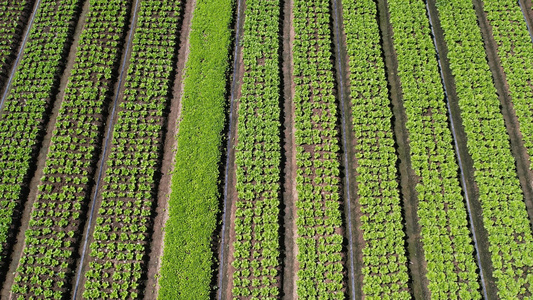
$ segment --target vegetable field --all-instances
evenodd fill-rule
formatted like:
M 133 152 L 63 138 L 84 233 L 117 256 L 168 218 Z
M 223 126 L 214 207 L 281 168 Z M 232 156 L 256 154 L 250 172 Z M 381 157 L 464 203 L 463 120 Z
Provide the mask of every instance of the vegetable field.
M 533 299 L 533 11 L 529 0 L 23 0 L 0 0 L 0 299 L 34 299 L 244 299 Z

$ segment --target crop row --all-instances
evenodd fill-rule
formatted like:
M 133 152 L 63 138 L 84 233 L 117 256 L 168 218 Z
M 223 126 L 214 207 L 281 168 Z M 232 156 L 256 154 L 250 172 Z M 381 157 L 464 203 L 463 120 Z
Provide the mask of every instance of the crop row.
M 484 0 L 484 10 L 488 21 L 491 27 L 494 39 L 497 45 L 497 52 L 501 62 L 508 86 L 514 109 L 518 118 L 520 129 L 525 146 L 530 157 L 533 157 L 533 105 L 531 102 L 533 95 L 533 50 L 531 38 L 521 10 L 517 2 L 508 0 L 495 1 L 489 0 Z M 530 167 L 533 171 L 533 162 Z
M 467 137 L 467 146 L 474 163 L 474 178 L 478 188 L 484 225 L 488 234 L 490 254 L 492 258 L 493 275 L 497 282 L 499 296 L 503 299 L 531 296 L 533 288 L 526 288 L 532 283 L 531 278 L 527 278 L 533 269 L 533 238 L 521 188 L 510 147 L 509 138 L 500 109 L 500 103 L 486 57 L 484 46 L 475 11 L 470 0 L 444 1 L 437 0 L 437 6 L 448 49 L 448 57 L 455 82 L 464 129 Z M 527 46 L 531 48 L 530 39 Z
M 169 218 L 165 226 L 164 251 L 159 282 L 159 299 L 197 299 L 208 298 L 211 292 L 214 259 L 211 245 L 219 211 L 219 168 L 222 153 L 221 148 L 227 103 L 226 90 L 228 78 L 231 32 L 230 28 L 233 12 L 233 0 L 198 0 L 194 10 L 191 27 L 189 51 L 183 83 L 182 108 L 177 141 L 178 146 L 176 155 L 169 202 Z
M 236 144 L 236 187 L 238 198 L 234 200 L 236 207 L 234 252 L 232 262 L 234 268 L 232 293 L 234 298 L 257 297 L 264 299 L 272 299 L 279 294 L 280 247 L 279 242 L 280 170 L 281 159 L 280 138 L 280 101 L 279 38 L 280 6 L 279 1 L 263 0 L 252 0 L 246 2 L 242 56 L 244 64 L 244 72 L 238 110 L 238 140 Z
M 362 214 L 361 220 L 364 243 L 362 250 L 363 293 L 367 299 L 380 299 L 387 296 L 393 299 L 409 299 L 407 264 L 407 259 L 404 247 L 403 217 L 402 216 L 396 165 L 398 159 L 394 145 L 391 110 L 381 45 L 379 28 L 376 18 L 378 14 L 375 1 L 369 0 L 359 1 L 349 0 L 343 2 L 344 27 L 346 35 L 346 48 L 349 59 L 350 75 L 350 86 L 352 109 L 352 123 L 355 136 L 355 144 L 357 167 L 356 171 L 357 195 Z
M 152 209 L 157 199 L 157 185 L 156 181 L 164 141 L 163 136 L 163 127 L 165 123 L 167 106 L 172 84 L 171 79 L 177 48 L 176 44 L 179 28 L 181 2 L 172 0 L 141 0 L 139 6 L 139 11 L 132 44 L 132 51 L 122 100 L 119 105 L 116 123 L 114 127 L 112 147 L 106 163 L 107 167 L 101 192 L 101 204 L 96 215 L 96 223 L 90 248 L 89 268 L 85 274 L 86 280 L 83 296 L 86 299 L 138 299 L 142 293 L 141 276 L 146 267 L 145 261 L 150 240 Z
M 22 26 L 25 22 L 29 13 L 29 8 L 33 6 L 34 0 L 4 0 L 0 2 L 0 77 L 7 76 L 7 72 L 10 66 L 10 62 L 13 57 L 13 52 L 16 48 L 21 40 L 22 32 Z
M 80 4 L 78 0 L 43 0 L 36 16 L 21 60 L 13 80 L 9 94 L 6 98 L 0 120 L 0 253 L 5 249 L 10 227 L 13 223 L 15 211 L 20 204 L 28 181 L 33 162 L 37 153 L 36 149 L 42 136 L 47 111 L 52 100 L 54 91 L 58 84 L 67 46 L 74 27 L 76 12 Z M 6 257 L 0 257 L 3 263 Z
M 418 203 L 417 212 L 424 252 L 429 290 L 433 299 L 481 299 L 479 291 L 479 279 L 476 271 L 477 267 L 474 258 L 474 249 L 467 222 L 467 215 L 458 175 L 458 169 L 452 144 L 452 135 L 448 125 L 447 110 L 436 58 L 436 51 L 433 43 L 424 1 L 418 0 L 389 0 L 390 18 L 393 30 L 393 42 L 398 61 L 398 70 L 403 96 L 403 102 L 407 118 L 406 125 L 409 136 L 412 166 L 418 179 L 416 186 Z
M 56 121 L 37 196 L 30 219 L 23 251 L 12 288 L 12 293 L 20 298 L 39 297 L 61 299 L 69 290 L 68 283 L 75 266 L 73 256 L 79 243 L 84 222 L 84 217 L 94 175 L 103 124 L 105 120 L 109 92 L 113 85 L 111 78 L 112 70 L 116 69 L 120 56 L 120 44 L 124 37 L 125 19 L 129 5 L 128 0 L 92 0 L 83 30 L 81 34 L 75 60 Z
M 314 299 L 320 295 L 320 299 L 344 299 L 345 281 L 343 273 L 343 249 L 342 222 L 340 208 L 341 198 L 339 160 L 339 134 L 337 126 L 337 105 L 335 96 L 332 58 L 330 18 L 330 1 L 324 0 L 307 1 L 295 0 L 293 9 L 295 38 L 293 42 L 293 74 L 295 86 L 293 98 L 295 109 L 295 129 L 296 163 L 297 217 L 296 221 L 298 254 L 297 293 L 300 299 Z

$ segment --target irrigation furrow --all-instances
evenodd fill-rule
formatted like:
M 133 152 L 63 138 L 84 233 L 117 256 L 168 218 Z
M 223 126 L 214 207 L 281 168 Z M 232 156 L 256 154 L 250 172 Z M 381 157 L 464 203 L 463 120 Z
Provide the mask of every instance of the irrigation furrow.
M 441 78 L 441 82 L 444 90 L 444 97 L 447 107 L 451 131 L 460 174 L 462 187 L 464 193 L 469 220 L 470 228 L 472 234 L 476 256 L 476 259 L 479 270 L 482 290 L 483 291 L 484 299 L 488 299 L 487 291 L 481 259 L 480 255 L 481 251 L 478 242 L 475 225 L 474 226 L 473 212 L 469 192 L 467 188 L 466 176 L 464 171 L 465 167 L 461 156 L 460 145 L 463 146 L 463 144 L 459 142 L 457 134 L 456 124 L 454 120 L 460 120 L 460 116 L 454 117 L 450 104 L 450 96 L 449 92 L 450 84 L 446 79 L 443 72 L 443 67 L 441 55 L 443 51 L 440 49 L 435 32 L 435 26 L 433 20 L 436 16 L 432 15 L 432 12 L 429 6 L 429 1 L 425 0 L 425 4 L 430 26 L 437 59 L 439 67 L 439 73 Z
M 342 133 L 343 146 L 344 174 L 345 203 L 346 209 L 345 213 L 347 217 L 347 221 L 346 226 L 348 230 L 349 259 L 350 283 L 351 299 L 355 300 L 355 278 L 354 255 L 354 245 L 352 229 L 352 214 L 350 188 L 351 187 L 350 180 L 351 175 L 350 171 L 348 155 L 348 147 L 347 136 L 350 132 L 347 125 L 347 116 L 345 110 L 346 104 L 344 83 L 346 82 L 345 73 L 341 59 L 341 32 L 339 23 L 340 13 L 340 9 L 337 4 L 337 0 L 333 0 L 333 19 L 335 34 L 335 49 L 337 68 L 337 85 L 339 88 L 339 104 L 341 113 Z
M 82 252 L 79 262 L 78 270 L 76 275 L 75 284 L 72 293 L 72 299 L 75 300 L 76 298 L 82 272 L 91 230 L 93 224 L 93 220 L 96 204 L 96 202 L 104 168 L 105 158 L 107 153 L 110 140 L 112 137 L 112 131 L 114 123 L 115 114 L 121 88 L 125 73 L 125 69 L 130 53 L 130 49 L 133 38 L 133 35 L 137 18 L 137 13 L 140 0 L 135 0 L 135 2 L 131 19 L 130 31 L 128 37 L 125 50 L 123 54 L 123 60 L 121 63 L 120 74 L 116 89 L 114 92 L 115 97 L 113 101 L 113 106 L 109 119 L 108 117 L 109 122 L 102 152 L 100 165 L 98 167 L 98 173 L 93 195 L 91 207 L 87 221 L 87 226 L 83 241 Z
M 232 127 L 234 116 L 234 103 L 238 85 L 237 81 L 237 77 L 239 57 L 239 51 L 242 25 L 241 23 L 244 0 L 238 0 L 236 9 L 237 15 L 235 24 L 236 28 L 235 34 L 234 45 L 232 79 L 230 93 L 229 106 L 228 131 L 225 156 L 226 155 L 224 179 L 223 204 L 222 218 L 221 239 L 219 261 L 218 287 L 217 296 L 219 300 L 223 300 L 223 287 L 222 289 L 225 270 L 225 251 L 227 247 L 226 244 L 226 226 L 228 211 L 228 195 L 231 155 L 233 148 L 232 146 L 234 133 Z

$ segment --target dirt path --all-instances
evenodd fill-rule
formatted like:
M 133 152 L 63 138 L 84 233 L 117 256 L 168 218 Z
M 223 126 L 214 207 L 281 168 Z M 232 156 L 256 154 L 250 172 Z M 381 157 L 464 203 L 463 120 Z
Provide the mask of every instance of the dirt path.
M 448 52 L 444 39 L 444 35 L 437 12 L 435 0 L 427 0 L 428 6 L 431 15 L 432 27 L 436 42 L 436 49 L 439 55 L 442 81 L 445 87 L 449 108 L 450 121 L 453 122 L 452 128 L 454 132 L 456 152 L 458 156 L 458 164 L 463 174 L 462 181 L 462 187 L 466 196 L 469 219 L 470 230 L 475 244 L 477 265 L 478 264 L 482 288 L 485 296 L 490 295 L 496 295 L 497 291 L 492 274 L 493 273 L 488 241 L 488 236 L 483 224 L 482 212 L 478 189 L 474 177 L 474 164 L 467 147 L 467 139 L 462 122 L 461 111 L 459 107 L 459 100 L 456 91 L 455 81 L 447 58 Z
M 296 191 L 296 170 L 295 131 L 295 124 L 294 122 L 295 110 L 292 99 L 294 94 L 295 88 L 293 77 L 293 61 L 292 48 L 295 37 L 294 29 L 292 26 L 294 17 L 293 14 L 293 0 L 285 0 L 283 4 L 283 28 L 281 32 L 283 37 L 282 54 L 282 68 L 283 96 L 284 98 L 282 110 L 283 126 L 283 151 L 282 155 L 285 159 L 285 164 L 283 167 L 283 184 L 282 188 L 283 194 L 283 239 L 281 242 L 283 259 L 282 292 L 281 294 L 283 299 L 297 299 L 297 291 L 296 286 L 298 265 L 297 258 L 298 248 L 296 242 L 297 237 L 296 220 L 297 216 L 296 211 L 297 192 Z
M 78 258 L 75 264 L 77 266 L 75 274 L 72 279 L 72 299 L 81 299 L 83 294 L 85 279 L 84 273 L 89 265 L 90 258 L 87 250 L 92 241 L 92 237 L 94 228 L 92 220 L 101 203 L 102 198 L 101 195 L 102 188 L 100 182 L 104 175 L 107 168 L 106 162 L 113 144 L 112 141 L 113 125 L 117 122 L 116 108 L 120 106 L 120 101 L 123 99 L 125 75 L 129 67 L 131 52 L 131 43 L 133 39 L 133 33 L 136 27 L 136 20 L 132 20 L 135 8 L 138 8 L 140 0 L 135 0 L 132 5 L 130 15 L 129 27 L 126 33 L 127 40 L 124 44 L 120 60 L 121 64 L 118 69 L 118 78 L 113 87 L 112 100 L 109 104 L 108 115 L 104 124 L 105 132 L 105 136 L 99 149 L 102 151 L 95 170 L 94 179 L 95 184 L 91 190 L 90 196 L 91 200 L 88 204 L 89 209 L 85 218 L 86 222 L 82 234 L 83 238 L 80 242 L 80 247 L 78 250 Z
M 223 179 L 224 184 L 222 210 L 222 225 L 220 229 L 219 240 L 217 251 L 219 261 L 216 281 L 218 289 L 216 291 L 218 299 L 231 299 L 232 280 L 232 276 L 234 269 L 230 261 L 233 256 L 233 244 L 235 240 L 233 226 L 235 222 L 235 207 L 233 203 L 237 196 L 235 185 L 236 181 L 235 164 L 235 154 L 234 147 L 236 139 L 237 119 L 238 104 L 236 100 L 241 96 L 241 85 L 244 69 L 242 59 L 242 48 L 240 41 L 242 34 L 244 20 L 245 0 L 237 0 L 237 5 L 235 10 L 234 27 L 235 35 L 233 49 L 232 78 L 229 82 L 229 106 L 227 126 L 227 139 L 224 168 Z
M 172 90 L 172 96 L 169 102 L 170 107 L 166 122 L 166 131 L 164 135 L 164 145 L 163 156 L 161 166 L 161 178 L 159 182 L 157 196 L 157 204 L 155 210 L 155 215 L 150 247 L 147 275 L 147 280 L 145 285 L 144 300 L 157 299 L 159 290 L 158 282 L 164 246 L 164 227 L 168 218 L 168 201 L 171 191 L 171 185 L 173 168 L 175 164 L 175 153 L 177 149 L 177 136 L 181 119 L 183 80 L 185 72 L 185 68 L 189 53 L 189 38 L 190 26 L 196 4 L 196 0 L 188 0 L 185 4 L 181 11 L 182 24 L 178 42 L 179 47 Z
M 350 88 L 348 57 L 346 50 L 346 37 L 344 32 L 342 4 L 340 0 L 334 0 L 332 13 L 333 15 L 333 23 L 334 51 L 336 72 L 337 89 L 341 116 L 340 120 L 341 124 L 342 154 L 341 164 L 343 172 L 342 176 L 344 189 L 343 194 L 344 204 L 343 217 L 345 229 L 344 235 L 348 245 L 346 258 L 347 284 L 348 294 L 352 300 L 358 296 L 362 297 L 362 273 L 361 269 L 363 241 L 360 223 L 355 198 L 357 187 L 355 177 L 357 165 L 355 157 L 355 138 L 353 132 L 350 96 Z
M 484 11 L 482 2 L 478 0 L 473 0 L 474 5 L 480 26 L 489 65 L 502 107 L 502 112 L 511 144 L 511 150 L 516 162 L 517 172 L 521 187 L 524 194 L 524 198 L 528 213 L 531 226 L 533 226 L 533 173 L 529 168 L 531 159 L 526 150 L 520 130 L 518 119 L 514 110 L 505 73 L 502 67 L 497 51 L 497 46 L 492 33 L 492 26 L 487 22 L 487 17 Z
M 397 75 L 398 64 L 392 40 L 393 33 L 388 10 L 388 5 L 386 0 L 378 0 L 378 4 L 379 22 L 385 59 L 385 66 L 390 89 L 394 119 L 393 126 L 399 160 L 399 174 L 401 189 L 400 194 L 403 204 L 403 216 L 406 221 L 407 249 L 407 254 L 409 262 L 409 268 L 412 281 L 409 286 L 413 292 L 415 299 L 429 299 L 428 281 L 426 277 L 426 267 L 420 234 L 420 230 L 417 213 L 418 201 L 416 194 L 415 187 L 419 179 L 415 174 L 411 166 L 410 150 L 408 134 L 405 124 L 407 119 L 403 105 L 402 92 L 399 78 Z

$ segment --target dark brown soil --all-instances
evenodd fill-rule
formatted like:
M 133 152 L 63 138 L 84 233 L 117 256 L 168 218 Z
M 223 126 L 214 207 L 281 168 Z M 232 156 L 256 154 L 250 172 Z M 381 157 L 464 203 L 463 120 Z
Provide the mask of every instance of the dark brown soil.
M 498 50 L 497 45 L 493 37 L 492 28 L 487 19 L 486 13 L 484 12 L 482 2 L 478 0 L 473 0 L 484 41 L 487 58 L 493 77 L 494 83 L 498 93 L 502 108 L 502 112 L 510 139 L 511 145 L 511 150 L 516 162 L 516 168 L 522 189 L 529 217 L 530 223 L 533 227 L 533 173 L 529 167 L 531 164 L 531 159 L 524 145 L 517 116 L 513 107 L 512 99 L 509 92 L 509 86 L 506 80 L 506 76 L 497 52 Z M 524 2 L 532 3 L 529 0 Z
M 176 72 L 172 90 L 173 95 L 169 102 L 170 110 L 167 118 L 166 131 L 161 169 L 161 178 L 159 182 L 155 212 L 153 231 L 151 238 L 150 250 L 147 274 L 147 281 L 145 285 L 144 300 L 157 299 L 159 290 L 158 279 L 164 247 L 164 227 L 168 218 L 168 200 L 170 196 L 171 190 L 172 171 L 175 164 L 175 154 L 177 147 L 177 134 L 179 130 L 179 124 L 181 120 L 181 101 L 183 86 L 184 68 L 188 59 L 189 49 L 189 35 L 192 16 L 196 4 L 196 0 L 190 0 L 185 2 L 183 10 L 183 22 L 181 28 L 179 40 L 179 50 L 176 67 Z
M 362 214 L 360 208 L 357 193 L 356 171 L 358 164 L 355 154 L 355 147 L 357 142 L 353 130 L 350 90 L 350 80 L 349 59 L 346 49 L 346 36 L 344 31 L 343 14 L 343 10 L 341 1 L 337 0 L 337 13 L 332 9 L 332 13 L 339 17 L 338 22 L 340 37 L 340 49 L 337 49 L 335 56 L 339 53 L 343 72 L 337 69 L 336 72 L 337 76 L 336 80 L 343 83 L 343 91 L 341 91 L 338 83 L 338 98 L 344 100 L 339 103 L 344 110 L 345 116 L 346 131 L 342 131 L 341 139 L 346 138 L 346 147 L 342 146 L 342 154 L 341 165 L 343 169 L 343 177 L 349 176 L 350 186 L 346 187 L 346 180 L 343 181 L 344 191 L 343 197 L 344 201 L 344 220 L 345 230 L 344 235 L 347 240 L 351 238 L 353 243 L 352 254 L 349 245 L 346 246 L 346 253 L 345 267 L 347 275 L 347 293 L 350 298 L 364 298 L 362 290 L 363 281 L 362 268 L 362 250 L 365 244 L 362 231 L 360 218 Z M 352 278 L 351 267 L 353 263 L 354 269 L 354 278 Z M 351 225 L 348 221 L 348 213 L 351 215 Z M 351 286 L 352 279 L 355 283 L 353 291 Z M 347 200 L 350 204 L 351 211 L 349 213 Z M 347 165 L 344 159 L 345 154 L 348 158 Z M 334 29 L 333 33 L 336 41 L 336 33 Z M 350 229 L 353 234 L 349 238 Z M 350 261 L 353 254 L 354 262 Z M 348 198 L 348 189 L 350 192 L 350 198 Z M 338 68 L 338 63 L 335 63 L 335 67 Z
M 468 195 L 470 204 L 471 218 L 472 222 L 468 221 L 472 229 L 475 231 L 478 249 L 478 267 L 480 263 L 483 270 L 484 284 L 488 295 L 496 295 L 497 291 L 492 273 L 493 273 L 488 241 L 488 236 L 483 223 L 481 204 L 479 201 L 479 193 L 474 176 L 474 163 L 468 152 L 466 134 L 462 122 L 461 111 L 459 107 L 459 100 L 456 91 L 455 83 L 447 57 L 448 53 L 447 47 L 444 40 L 444 36 L 437 10 L 435 4 L 435 0 L 428 0 L 428 4 L 430 10 L 437 42 L 437 46 L 440 57 L 443 76 L 447 91 L 447 95 L 453 117 L 455 132 L 456 130 L 457 146 L 462 162 L 462 168 L 465 178 L 465 186 L 462 187 Z M 500 93 L 500 99 L 502 98 Z
M 224 247 L 224 255 L 222 264 L 219 263 L 217 272 L 215 276 L 218 282 L 223 284 L 217 288 L 221 290 L 222 299 L 232 299 L 233 278 L 232 274 L 236 271 L 232 265 L 234 249 L 233 245 L 235 241 L 235 231 L 234 229 L 236 209 L 234 203 L 237 199 L 236 182 L 235 145 L 238 138 L 237 128 L 238 114 L 238 100 L 241 96 L 241 85 L 244 72 L 244 66 L 242 56 L 242 46 L 239 45 L 238 53 L 234 53 L 236 48 L 232 47 L 232 54 L 237 55 L 237 64 L 231 74 L 235 73 L 235 83 L 231 77 L 229 78 L 230 90 L 227 96 L 228 100 L 228 104 L 233 100 L 233 111 L 227 114 L 233 113 L 231 122 L 228 125 L 228 130 L 234 133 L 232 139 L 229 144 L 229 150 L 226 154 L 230 157 L 227 161 L 229 167 L 227 181 L 227 187 L 226 212 L 224 241 L 221 240 L 222 234 L 220 231 L 218 248 L 216 254 L 220 259 L 221 247 Z M 239 32 L 242 38 L 243 31 L 245 4 L 243 0 L 241 8 L 235 8 L 234 33 Z M 239 12 L 237 9 L 240 9 L 241 19 L 237 23 L 237 16 Z M 222 274 L 222 279 L 219 278 Z M 233 99 L 231 97 L 233 92 Z
M 409 262 L 409 268 L 412 281 L 409 284 L 415 299 L 430 299 L 430 293 L 427 287 L 428 283 L 426 275 L 426 264 L 423 251 L 417 212 L 418 204 L 418 200 L 415 187 L 419 180 L 411 166 L 409 141 L 408 134 L 405 123 L 407 118 L 403 106 L 402 91 L 400 81 L 397 75 L 398 64 L 396 55 L 393 44 L 393 31 L 390 23 L 387 0 L 378 0 L 379 23 L 380 27 L 387 74 L 394 118 L 393 126 L 396 144 L 399 160 L 399 174 L 401 189 L 400 196 L 403 203 L 403 210 L 407 239 L 407 254 Z
M 297 252 L 296 237 L 296 204 L 297 196 L 295 183 L 296 175 L 296 160 L 295 141 L 294 106 L 292 100 L 295 88 L 292 76 L 293 63 L 292 59 L 292 42 L 294 39 L 294 30 L 291 26 L 293 22 L 292 7 L 293 2 L 289 0 L 283 1 L 283 23 L 282 36 L 283 38 L 282 53 L 283 101 L 282 105 L 283 117 L 283 157 L 285 157 L 285 164 L 283 167 L 283 209 L 283 246 L 282 250 L 283 262 L 282 287 L 281 295 L 283 299 L 296 299 L 296 285 L 297 265 L 296 256 Z
M 244 67 L 242 57 L 242 47 L 239 48 L 238 71 L 236 71 L 236 81 L 235 94 L 233 110 L 233 124 L 230 124 L 231 129 L 234 134 L 232 139 L 229 153 L 230 159 L 229 158 L 230 167 L 227 180 L 228 180 L 227 202 L 229 214 L 226 216 L 229 221 L 227 221 L 225 246 L 227 251 L 225 251 L 224 260 L 223 271 L 223 277 L 222 286 L 223 290 L 222 295 L 226 295 L 225 299 L 232 299 L 233 279 L 232 275 L 236 269 L 232 266 L 234 249 L 234 243 L 236 240 L 234 227 L 236 216 L 236 205 L 233 204 L 238 198 L 236 187 L 236 170 L 234 145 L 236 145 L 238 140 L 238 134 L 237 130 L 238 124 L 238 116 L 239 102 L 237 101 L 241 95 L 241 85 L 244 72 Z

